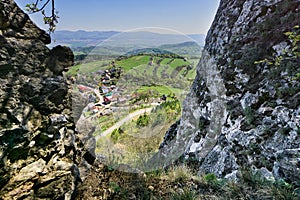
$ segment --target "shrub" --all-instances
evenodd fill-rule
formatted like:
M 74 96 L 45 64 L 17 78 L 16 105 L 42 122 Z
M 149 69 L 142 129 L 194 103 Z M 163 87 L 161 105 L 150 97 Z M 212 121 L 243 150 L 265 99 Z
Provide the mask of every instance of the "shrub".
M 221 190 L 224 185 L 225 185 L 225 180 L 223 179 L 218 180 L 214 173 L 209 173 L 205 175 L 204 176 L 202 180 L 204 184 L 207 187 L 217 191 Z
M 148 125 L 150 121 L 150 116 L 146 113 L 143 114 L 145 115 L 140 116 L 137 121 L 136 124 L 138 127 L 144 127 Z
M 122 133 L 124 133 L 124 132 L 120 127 L 119 129 L 115 129 L 111 134 L 111 137 L 114 142 L 117 142 L 119 139 Z
M 244 110 L 244 112 L 246 119 L 247 124 L 249 125 L 253 124 L 254 120 L 255 122 L 255 117 L 254 112 L 251 107 L 246 107 Z
M 185 190 L 181 193 L 176 193 L 172 194 L 170 199 L 175 200 L 193 200 L 200 199 L 197 196 L 196 192 L 191 190 L 187 190 L 187 189 Z
M 172 180 L 176 182 L 191 180 L 193 176 L 192 172 L 187 166 L 183 165 L 181 166 L 177 166 L 170 169 L 167 173 L 168 177 Z

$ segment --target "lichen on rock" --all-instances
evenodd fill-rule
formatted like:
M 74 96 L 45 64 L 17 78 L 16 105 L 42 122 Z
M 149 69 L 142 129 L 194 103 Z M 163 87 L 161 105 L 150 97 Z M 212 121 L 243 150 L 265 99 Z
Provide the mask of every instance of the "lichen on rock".
M 188 147 L 184 150 L 188 154 L 192 152 L 198 159 L 199 166 L 198 173 L 213 173 L 220 177 L 230 177 L 236 180 L 239 169 L 246 168 L 262 172 L 263 175 L 270 176 L 290 182 L 294 182 L 300 179 L 300 169 L 299 165 L 300 155 L 300 140 L 299 136 L 300 112 L 299 101 L 294 98 L 299 97 L 300 87 L 299 79 L 286 78 L 300 72 L 299 63 L 299 58 L 277 67 L 264 64 L 256 64 L 257 60 L 270 59 L 291 45 L 291 41 L 285 36 L 285 32 L 293 30 L 294 26 L 299 25 L 299 16 L 300 2 L 295 0 L 258 1 L 252 0 L 235 0 L 221 1 L 216 16 L 207 36 L 202 58 L 198 66 L 198 73 L 189 94 L 184 102 L 183 113 L 172 140 L 163 142 L 170 145 L 165 148 L 164 155 L 169 156 L 178 148 L 177 144 L 185 143 Z M 209 126 L 199 127 L 199 121 L 202 117 L 210 121 Z
M 1 0 L 0 5 L 0 121 L 0 199 L 72 199 L 76 192 L 76 186 L 80 180 L 84 178 L 80 172 L 88 170 L 89 165 L 84 158 L 86 151 L 80 138 L 89 136 L 81 136 L 76 132 L 71 110 L 70 86 L 63 76 L 63 72 L 74 63 L 74 55 L 68 47 L 57 46 L 50 50 L 46 45 L 51 42 L 50 36 L 44 31 L 38 28 L 22 10 L 11 0 Z M 96 143 L 90 135 L 89 144 Z M 93 159 L 89 158 L 89 164 Z

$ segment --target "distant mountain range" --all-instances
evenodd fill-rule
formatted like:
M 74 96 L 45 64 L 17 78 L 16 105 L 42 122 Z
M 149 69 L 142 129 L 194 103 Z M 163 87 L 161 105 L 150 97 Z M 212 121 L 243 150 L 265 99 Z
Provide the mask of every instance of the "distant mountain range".
M 193 34 L 189 35 L 171 34 L 163 34 L 151 32 L 142 31 L 138 32 L 128 32 L 106 31 L 85 31 L 81 30 L 79 31 L 55 31 L 52 36 L 53 41 L 50 46 L 54 46 L 60 44 L 69 46 L 73 48 L 80 47 L 97 46 L 99 45 L 113 47 L 139 48 L 152 48 L 167 44 L 175 44 L 187 42 L 196 42 L 200 46 L 204 46 L 205 36 L 204 34 Z
M 167 44 L 156 47 L 146 48 L 119 47 L 105 46 L 99 46 L 77 47 L 71 47 L 75 55 L 78 60 L 87 59 L 86 56 L 92 57 L 105 56 L 128 56 L 133 55 L 144 54 L 163 55 L 161 54 L 170 55 L 175 55 L 183 57 L 187 56 L 189 57 L 194 56 L 192 57 L 197 57 L 201 55 L 202 47 L 195 42 L 191 41 L 193 42 L 187 42 L 172 44 Z
M 176 55 L 176 54 L 170 51 L 164 50 L 165 49 L 155 48 L 144 48 L 142 49 L 137 49 L 126 53 L 125 56 L 130 56 L 142 54 L 159 55 Z

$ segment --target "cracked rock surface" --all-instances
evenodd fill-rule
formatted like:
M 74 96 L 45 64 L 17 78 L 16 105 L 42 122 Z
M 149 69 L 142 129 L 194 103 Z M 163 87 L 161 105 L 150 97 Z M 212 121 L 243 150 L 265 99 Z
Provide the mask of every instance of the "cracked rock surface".
M 197 157 L 199 165 L 198 173 L 214 173 L 219 177 L 227 177 L 236 178 L 237 172 L 244 167 L 261 172 L 264 177 L 282 178 L 291 182 L 298 181 L 300 177 L 300 101 L 300 81 L 294 75 L 300 72 L 299 57 L 283 62 L 279 66 L 269 65 L 265 63 L 255 64 L 256 60 L 271 59 L 292 46 L 291 42 L 284 33 L 291 31 L 297 31 L 293 28 L 299 24 L 300 11 L 300 0 L 274 0 L 270 1 L 246 0 L 221 0 L 220 5 L 212 25 L 208 33 L 201 60 L 197 69 L 197 76 L 184 103 L 183 112 L 180 123 L 172 133 L 167 133 L 173 136 L 166 139 L 163 144 L 172 144 L 164 146 L 164 155 L 169 156 L 173 154 L 182 147 L 178 145 L 187 144 L 186 153 Z M 209 123 L 203 123 L 203 119 Z
M 50 50 L 46 45 L 51 42 L 50 36 L 44 31 L 38 28 L 20 8 L 11 0 L 1 0 L 0 5 L 0 130 L 0 199 L 70 199 L 74 197 L 78 181 L 85 179 L 80 172 L 88 170 L 89 165 L 94 159 L 87 160 L 83 158 L 89 153 L 84 150 L 84 142 L 78 138 L 88 138 L 88 135 L 81 135 L 75 131 L 75 127 L 71 110 L 71 104 L 70 87 L 67 80 L 62 77 L 63 73 L 74 63 L 74 55 L 68 47 L 57 46 Z

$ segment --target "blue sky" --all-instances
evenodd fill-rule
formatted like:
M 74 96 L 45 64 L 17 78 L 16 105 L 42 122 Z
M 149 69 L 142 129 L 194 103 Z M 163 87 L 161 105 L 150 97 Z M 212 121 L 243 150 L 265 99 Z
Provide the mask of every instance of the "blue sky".
M 109 30 L 124 31 L 138 28 L 149 27 L 158 27 L 172 29 L 187 34 L 201 33 L 206 34 L 211 24 L 217 9 L 220 0 L 56 0 L 56 6 L 60 16 L 59 23 L 57 26 L 57 30 L 85 30 L 90 31 L 99 30 Z M 30 16 L 37 24 L 43 28 L 47 29 L 47 27 L 43 25 L 41 14 L 35 14 Z M 21 8 L 25 7 L 26 3 L 34 2 L 36 0 L 15 0 Z

